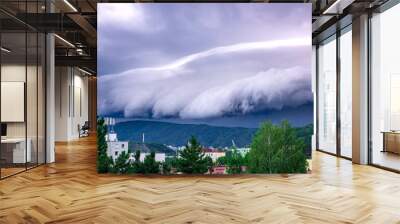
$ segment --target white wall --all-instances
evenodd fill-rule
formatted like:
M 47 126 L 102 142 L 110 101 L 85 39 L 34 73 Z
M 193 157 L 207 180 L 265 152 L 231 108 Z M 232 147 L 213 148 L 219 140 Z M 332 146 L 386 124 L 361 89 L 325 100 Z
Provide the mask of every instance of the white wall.
M 45 131 L 44 128 L 45 124 L 44 111 L 44 98 L 45 100 L 44 91 L 44 75 L 42 72 L 42 68 L 35 66 L 15 63 L 13 64 L 2 64 L 1 69 L 2 82 L 22 82 L 26 84 L 26 107 L 24 101 L 22 107 L 12 108 L 3 106 L 1 109 L 2 113 L 22 113 L 22 120 L 18 122 L 5 122 L 7 125 L 7 138 L 24 138 L 26 134 L 29 141 L 28 145 L 32 152 L 32 162 L 44 163 L 45 138 L 44 140 Z M 24 94 L 24 89 L 22 89 L 18 94 Z M 2 95 L 2 98 L 8 98 L 7 95 Z M 2 88 L 2 94 L 6 94 L 3 90 Z M 24 115 L 26 111 L 26 121 Z
M 68 73 L 68 67 L 56 67 L 55 70 L 55 127 L 55 141 L 66 141 L 68 138 L 68 132 L 69 132 L 67 123 L 69 114 L 68 113 L 68 106 L 69 108 L 68 102 L 69 98 L 68 94 L 69 82 L 70 84 Z
M 70 67 L 56 67 L 56 79 L 55 86 L 56 84 L 55 99 L 55 122 L 56 124 L 55 141 L 68 141 L 79 138 L 78 125 L 83 125 L 85 121 L 88 121 L 88 78 L 81 72 L 78 69 Z
M 4 63 L 1 67 L 1 81 L 12 81 L 25 82 L 26 69 L 25 64 L 21 65 L 17 64 L 8 64 L 4 65 Z M 7 137 L 12 138 L 24 138 L 26 134 L 26 123 L 24 122 L 7 122 Z M 7 110 L 7 108 L 1 108 L 1 110 Z
M 73 83 L 74 87 L 74 93 L 73 91 L 74 96 L 72 96 L 74 100 L 73 104 L 72 113 L 71 126 L 72 128 L 71 133 L 74 138 L 78 137 L 79 133 L 77 127 L 79 123 L 81 126 L 86 122 L 84 121 L 88 121 L 88 77 L 86 76 L 81 76 L 82 73 L 79 72 L 77 76 L 76 71 L 78 70 L 75 70 L 74 81 Z
M 5 65 L 1 65 L 1 81 L 5 82 L 10 81 L 26 82 L 25 81 L 26 69 L 25 64 L 21 65 L 15 64 L 9 64 Z M 7 133 L 8 137 L 25 137 L 25 122 L 11 122 L 7 123 Z M 1 110 L 6 110 L 6 108 L 1 108 Z M 30 69 L 28 66 L 28 70 Z
M 6 82 L 14 82 L 14 81 L 27 83 L 25 79 L 26 73 L 27 70 L 28 74 L 28 82 L 29 86 L 36 86 L 36 80 L 32 80 L 31 75 L 32 73 L 36 74 L 36 67 L 32 66 L 28 66 L 15 64 L 6 64 L 1 66 L 1 81 Z M 37 117 L 36 113 L 31 112 L 36 110 L 37 103 L 36 100 L 36 88 L 27 88 L 27 106 L 30 108 L 27 108 L 28 131 L 28 138 L 31 131 L 36 130 L 36 121 Z M 25 137 L 25 130 L 26 122 L 7 122 L 7 131 L 8 137 Z M 7 108 L 0 108 L 3 110 L 7 110 Z

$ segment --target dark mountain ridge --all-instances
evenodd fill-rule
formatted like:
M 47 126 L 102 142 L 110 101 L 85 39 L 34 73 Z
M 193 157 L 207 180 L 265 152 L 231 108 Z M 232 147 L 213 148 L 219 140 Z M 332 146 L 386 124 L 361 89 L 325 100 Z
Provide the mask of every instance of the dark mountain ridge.
M 195 136 L 204 146 L 223 147 L 228 147 L 232 146 L 232 139 L 238 147 L 244 147 L 249 145 L 253 136 L 258 129 L 237 127 L 220 127 L 201 124 L 179 124 L 166 122 L 142 120 L 134 120 L 125 122 L 117 123 L 114 128 L 118 135 L 118 138 L 122 140 L 127 140 L 135 142 L 142 142 L 142 136 L 144 132 L 145 142 L 160 143 L 175 146 L 183 146 L 191 136 Z
M 178 146 L 184 146 L 191 136 L 195 136 L 203 146 L 224 147 L 232 147 L 233 141 L 237 147 L 249 147 L 253 137 L 257 130 L 256 128 L 230 127 L 226 127 L 212 126 L 204 124 L 179 124 L 159 121 L 139 120 L 134 120 L 118 123 L 116 124 L 114 129 L 117 133 L 120 140 L 128 141 L 138 143 L 142 143 L 142 135 L 144 134 L 146 145 L 152 143 L 165 145 Z M 295 128 L 299 137 L 303 138 L 307 146 L 307 154 L 310 154 L 311 150 L 311 136 L 313 132 L 313 125 L 311 124 L 302 127 Z

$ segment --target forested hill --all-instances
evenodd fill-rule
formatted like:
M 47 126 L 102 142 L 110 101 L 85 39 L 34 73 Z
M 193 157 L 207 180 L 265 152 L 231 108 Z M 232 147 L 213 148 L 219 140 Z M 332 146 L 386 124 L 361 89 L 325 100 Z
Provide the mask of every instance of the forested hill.
M 145 142 L 159 143 L 176 146 L 182 146 L 186 144 L 188 139 L 192 136 L 194 136 L 199 140 L 202 145 L 218 147 L 228 147 L 232 146 L 232 139 L 238 147 L 248 146 L 251 142 L 251 140 L 257 129 L 237 127 L 219 127 L 200 124 L 180 124 L 165 122 L 138 120 L 133 121 L 129 121 L 116 124 L 115 129 L 120 140 L 127 140 L 135 142 L 141 142 L 143 132 L 145 135 Z
M 203 146 L 224 147 L 232 147 L 232 140 L 234 141 L 237 147 L 245 147 L 250 145 L 253 135 L 256 133 L 257 129 L 253 128 L 231 127 L 220 127 L 201 124 L 181 124 L 157 121 L 139 120 L 116 123 L 115 130 L 120 140 L 128 140 L 134 142 L 142 142 L 142 134 L 145 133 L 145 143 L 156 143 L 177 146 L 183 146 L 192 135 L 196 137 Z M 297 128 L 298 136 L 304 138 L 307 148 L 311 148 L 311 136 L 313 132 L 313 126 L 312 124 Z

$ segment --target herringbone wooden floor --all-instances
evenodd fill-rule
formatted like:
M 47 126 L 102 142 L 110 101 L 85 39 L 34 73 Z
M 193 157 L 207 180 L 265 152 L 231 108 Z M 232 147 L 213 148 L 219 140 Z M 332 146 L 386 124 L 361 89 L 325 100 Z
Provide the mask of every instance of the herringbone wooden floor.
M 367 166 L 352 165 L 351 162 L 321 153 L 314 153 L 312 174 L 283 176 L 279 175 L 224 177 L 145 177 L 98 175 L 95 170 L 96 147 L 94 138 L 87 138 L 80 141 L 57 145 L 57 163 L 40 167 L 7 179 L 0 181 L 0 223 L 174 223 L 324 223 L 400 223 L 400 175 Z

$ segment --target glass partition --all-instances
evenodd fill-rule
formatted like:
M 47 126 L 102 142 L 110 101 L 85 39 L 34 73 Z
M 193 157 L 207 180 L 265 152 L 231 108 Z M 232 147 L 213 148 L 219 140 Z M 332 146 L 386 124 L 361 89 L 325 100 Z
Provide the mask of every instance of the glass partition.
M 37 109 L 37 153 L 38 153 L 37 157 L 37 161 L 39 165 L 45 163 L 45 157 L 46 159 L 45 150 L 45 103 L 46 95 L 45 86 L 46 88 L 45 80 L 46 82 L 45 75 L 45 69 L 46 61 L 45 63 L 46 58 L 45 45 L 46 43 L 45 34 L 41 33 L 38 33 L 38 59 L 37 70 L 38 74 L 37 75 L 37 104 L 38 102 Z
M 37 47 L 38 43 L 38 36 L 36 32 L 28 32 L 27 35 L 27 96 L 26 100 L 27 108 L 26 106 L 27 116 L 27 150 L 30 151 L 30 160 L 27 164 L 28 168 L 33 167 L 37 165 L 38 155 L 38 141 L 37 137 L 38 127 L 38 99 L 38 90 L 37 86 L 38 82 L 38 65 L 37 67 L 38 59 L 38 51 Z
M 331 153 L 336 153 L 336 83 L 336 36 L 333 36 L 323 43 L 319 45 L 318 50 L 318 113 L 318 149 L 324 151 Z
M 400 170 L 400 78 L 400 65 L 399 61 L 400 43 L 400 34 L 398 31 L 398 21 L 400 21 L 400 5 L 397 5 L 380 14 L 374 15 L 371 20 L 372 57 L 371 90 L 371 130 L 372 150 L 371 159 L 373 164 L 384 167 L 396 170 Z
M 352 38 L 351 25 L 342 31 L 340 38 L 340 98 L 340 149 L 341 155 L 348 158 L 352 158 Z
M 1 96 L 0 99 L 1 140 L 0 149 L 0 178 L 4 178 L 37 166 L 37 165 L 45 163 L 45 60 L 46 56 L 45 49 L 45 35 L 32 27 L 10 16 L 0 12 L 0 45 L 1 49 L 0 66 L 0 83 Z M 0 6 L 6 6 L 9 8 L 15 8 L 17 12 L 22 13 L 26 12 L 33 13 L 42 12 L 43 8 L 38 6 L 43 5 L 44 1 L 20 2 L 18 4 L 1 2 Z
M 26 32 L 21 32 L 1 33 L 1 48 L 2 46 L 1 67 L 1 126 L 2 131 L 1 136 L 1 175 L 4 177 L 26 170 L 26 162 L 31 162 L 31 151 L 27 149 L 26 133 L 27 133 L 26 118 L 26 76 L 27 72 L 26 61 L 27 52 L 26 51 Z

